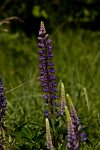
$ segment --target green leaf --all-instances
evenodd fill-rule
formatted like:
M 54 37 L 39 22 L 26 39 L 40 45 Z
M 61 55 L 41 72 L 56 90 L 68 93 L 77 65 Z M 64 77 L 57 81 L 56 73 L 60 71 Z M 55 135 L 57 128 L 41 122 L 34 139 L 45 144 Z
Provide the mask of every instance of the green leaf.
M 41 16 L 40 7 L 41 6 L 35 5 L 32 10 L 32 14 L 36 17 L 40 17 Z
M 48 15 L 45 10 L 42 10 L 41 15 L 45 18 L 47 19 L 48 17 Z

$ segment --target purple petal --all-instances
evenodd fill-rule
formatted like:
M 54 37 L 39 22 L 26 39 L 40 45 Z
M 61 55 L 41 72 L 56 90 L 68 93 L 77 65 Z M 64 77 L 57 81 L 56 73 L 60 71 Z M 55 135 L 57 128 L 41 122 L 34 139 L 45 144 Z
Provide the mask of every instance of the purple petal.
M 46 42 L 47 45 L 48 43 L 48 46 L 51 42 L 51 40 L 49 38 Z
M 44 93 L 45 92 L 49 92 L 49 89 L 47 88 L 43 88 Z
M 47 86 L 47 82 L 43 82 L 42 85 L 42 87 Z
M 39 50 L 39 54 L 43 54 L 44 53 L 43 50 Z
M 39 43 L 38 46 L 40 48 L 44 48 L 44 44 L 43 43 Z
M 56 83 L 52 83 L 52 86 L 55 87 L 58 85 Z
M 43 96 L 44 99 L 48 99 L 50 97 L 46 94 L 44 95 Z
M 56 80 L 56 76 L 55 75 L 51 75 L 53 76 L 50 76 L 50 80 Z
M 54 63 L 53 62 L 49 62 L 48 61 L 47 66 L 54 66 Z
M 47 78 L 46 77 L 42 77 L 40 78 L 41 82 L 43 82 L 47 81 Z
M 40 75 L 42 76 L 47 72 L 45 70 L 41 70 Z
M 47 72 L 51 73 L 55 73 L 55 69 L 53 68 L 47 70 L 49 71 Z
M 82 139 L 79 139 L 83 142 L 87 140 L 86 134 L 85 133 L 81 133 L 80 138 Z
M 49 111 L 47 110 L 45 110 L 44 114 L 47 118 L 49 114 Z
M 39 59 L 39 61 L 41 61 L 45 60 L 45 57 L 41 56 Z

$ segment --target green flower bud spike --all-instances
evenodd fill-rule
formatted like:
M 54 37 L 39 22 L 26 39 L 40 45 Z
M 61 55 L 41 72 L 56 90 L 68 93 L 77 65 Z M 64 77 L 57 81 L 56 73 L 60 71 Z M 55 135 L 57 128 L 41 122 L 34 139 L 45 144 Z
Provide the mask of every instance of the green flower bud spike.
M 53 150 L 53 146 L 50 132 L 50 127 L 48 118 L 45 119 L 46 125 L 46 137 L 47 149 L 52 150 Z
M 74 107 L 74 106 L 70 97 L 68 93 L 67 95 L 66 93 L 67 101 L 69 105 L 70 106 Z
M 65 110 L 66 102 L 66 101 L 65 98 L 66 100 L 65 95 L 65 90 L 64 85 L 65 84 L 61 83 L 61 115 L 63 115 Z
M 71 119 L 69 111 L 67 106 L 65 106 L 65 112 L 67 123 L 72 121 L 71 120 Z
M 70 114 L 72 121 L 72 122 L 78 130 L 79 131 L 80 131 L 82 127 L 81 126 L 79 119 L 77 115 L 77 113 L 74 106 L 72 101 L 69 95 L 67 93 L 66 95 L 67 99 L 67 103 Z

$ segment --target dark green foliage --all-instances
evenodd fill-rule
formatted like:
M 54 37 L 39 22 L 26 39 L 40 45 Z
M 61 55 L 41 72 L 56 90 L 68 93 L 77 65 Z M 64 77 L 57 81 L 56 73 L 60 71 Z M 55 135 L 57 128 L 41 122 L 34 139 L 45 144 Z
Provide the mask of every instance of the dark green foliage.
M 0 3 L 0 19 L 3 19 L 7 17 L 16 16 L 20 17 L 24 22 L 24 23 L 14 20 L 12 20 L 10 26 L 9 26 L 11 30 L 16 32 L 16 30 L 24 30 L 24 32 L 31 37 L 33 32 L 38 33 L 39 27 L 40 26 L 38 26 L 41 19 L 41 18 L 46 21 L 49 22 L 49 28 L 55 30 L 55 26 L 59 24 L 59 25 L 65 29 L 67 27 L 78 27 L 90 29 L 95 30 L 99 30 L 100 28 L 99 24 L 100 22 L 100 1 L 98 0 L 53 0 L 49 1 L 45 0 L 35 0 L 31 1 L 27 0 L 18 0 L 14 1 L 8 0 L 1 0 Z
M 40 125 L 40 121 L 34 122 L 35 121 L 31 122 L 25 123 L 19 122 L 19 124 L 13 123 L 15 124 L 11 124 L 12 128 L 12 130 L 8 131 L 7 135 L 10 136 L 11 140 L 8 145 L 8 142 L 7 144 L 10 148 L 11 149 L 13 150 L 18 149 L 18 150 L 23 149 L 31 150 L 33 149 L 40 150 L 38 149 L 43 148 L 44 150 L 45 146 L 44 142 L 45 140 L 45 128 L 43 123 L 41 124 Z

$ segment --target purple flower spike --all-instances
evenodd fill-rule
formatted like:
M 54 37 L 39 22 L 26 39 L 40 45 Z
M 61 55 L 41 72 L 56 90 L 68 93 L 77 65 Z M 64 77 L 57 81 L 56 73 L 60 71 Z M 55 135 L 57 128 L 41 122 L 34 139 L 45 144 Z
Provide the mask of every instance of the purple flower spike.
M 70 113 L 67 107 L 65 105 L 65 112 L 67 119 L 67 145 L 66 146 L 68 150 L 79 150 L 79 141 L 77 140 L 77 136 L 74 129 L 74 126 L 71 119 Z
M 58 97 L 55 93 L 57 92 L 57 89 L 55 88 L 57 85 L 55 81 L 56 80 L 55 73 L 54 64 L 52 60 L 53 56 L 52 49 L 53 48 L 51 42 L 50 38 L 49 40 L 49 35 L 47 34 L 46 33 L 45 27 L 43 22 L 41 21 L 40 29 L 39 32 L 39 36 L 38 38 L 39 42 L 38 47 L 39 47 L 39 51 L 40 59 L 39 57 L 40 65 L 39 63 L 40 73 L 40 79 L 42 87 L 44 92 L 47 92 L 45 93 L 47 94 L 42 97 L 46 100 L 46 104 L 47 102 L 50 109 L 52 115 L 53 113 L 54 115 L 54 111 L 55 107 L 54 109 L 55 104 L 54 100 L 57 99 L 58 99 Z
M 70 115 L 71 120 L 73 127 L 74 132 L 77 140 L 77 143 L 84 142 L 87 140 L 86 134 L 83 132 L 82 134 L 82 127 L 79 119 L 77 115 L 77 113 L 71 99 L 69 95 L 67 93 L 66 97 L 67 95 L 67 103 Z
M 6 108 L 6 99 L 4 95 L 4 84 L 0 76 L 0 131 L 1 129 L 0 134 L 0 150 L 3 150 L 3 132 L 4 124 L 4 120 Z

